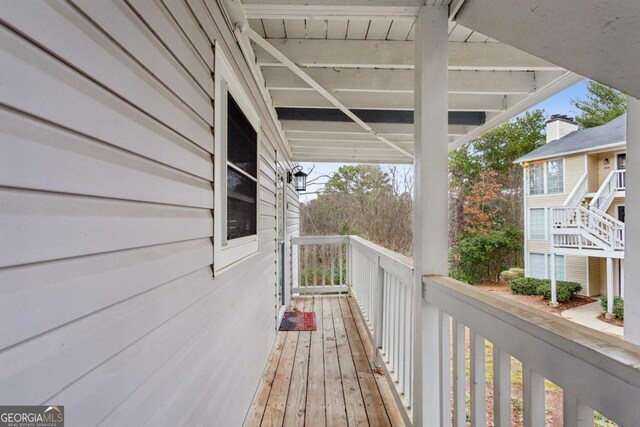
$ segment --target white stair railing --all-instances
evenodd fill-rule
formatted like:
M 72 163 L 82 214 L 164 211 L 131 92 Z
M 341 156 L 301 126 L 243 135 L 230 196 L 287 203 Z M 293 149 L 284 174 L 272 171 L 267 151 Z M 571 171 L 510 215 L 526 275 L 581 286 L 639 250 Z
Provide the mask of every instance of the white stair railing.
M 613 200 L 615 196 L 615 192 L 625 190 L 626 186 L 626 170 L 616 170 L 609 173 L 593 199 L 588 206 L 598 209 L 603 212 L 606 211 Z
M 587 209 L 580 206 L 575 207 L 551 208 L 551 230 L 554 246 L 583 249 L 588 248 L 618 250 L 624 249 L 624 224 L 596 208 Z
M 588 175 L 586 172 L 580 179 L 576 185 L 563 204 L 563 206 L 575 207 L 579 205 L 588 191 Z

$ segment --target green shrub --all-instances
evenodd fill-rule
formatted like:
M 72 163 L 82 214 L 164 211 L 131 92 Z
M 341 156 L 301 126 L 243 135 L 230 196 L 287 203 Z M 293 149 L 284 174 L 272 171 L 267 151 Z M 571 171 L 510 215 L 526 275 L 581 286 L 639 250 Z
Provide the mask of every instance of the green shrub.
M 557 302 L 565 302 L 569 300 L 573 295 L 579 292 L 582 288 L 580 284 L 575 282 L 557 281 Z M 543 296 L 547 300 L 551 300 L 551 281 L 547 279 L 538 287 L 537 294 Z
M 524 277 L 524 269 L 515 267 L 514 268 L 510 268 L 509 270 L 502 271 L 499 276 L 499 281 L 504 282 L 510 283 L 512 279 L 520 278 Z
M 511 292 L 515 294 L 526 295 L 538 295 L 537 291 L 538 287 L 544 284 L 544 280 L 535 278 L 525 277 L 512 279 L 510 284 Z
M 522 230 L 512 225 L 507 225 L 497 230 L 491 230 L 486 233 L 470 234 L 465 235 L 450 251 L 451 263 L 450 276 L 462 281 L 475 285 L 484 282 L 494 282 L 498 280 L 500 272 L 509 264 L 513 265 L 512 259 L 514 254 L 522 250 Z
M 615 297 L 614 300 L 613 312 L 617 318 L 622 319 L 624 319 L 624 300 L 620 297 Z M 607 297 L 605 296 L 600 298 L 601 306 L 606 312 L 607 308 Z
M 551 281 L 548 279 L 539 279 L 527 277 L 525 278 L 518 278 L 511 280 L 511 289 L 514 294 L 529 295 L 540 295 L 549 301 L 551 298 Z M 581 285 L 575 282 L 557 281 L 557 298 L 558 302 L 565 302 L 571 298 L 571 296 L 577 293 L 581 290 Z

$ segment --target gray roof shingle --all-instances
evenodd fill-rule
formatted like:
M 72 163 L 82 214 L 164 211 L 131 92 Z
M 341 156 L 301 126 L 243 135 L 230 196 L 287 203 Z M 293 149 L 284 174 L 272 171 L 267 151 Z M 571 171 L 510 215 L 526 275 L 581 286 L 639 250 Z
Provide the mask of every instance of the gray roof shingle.
M 519 163 L 576 152 L 588 151 L 599 147 L 613 144 L 626 142 L 626 114 L 624 114 L 604 125 L 592 128 L 575 131 L 557 140 L 552 141 L 515 160 L 514 163 Z

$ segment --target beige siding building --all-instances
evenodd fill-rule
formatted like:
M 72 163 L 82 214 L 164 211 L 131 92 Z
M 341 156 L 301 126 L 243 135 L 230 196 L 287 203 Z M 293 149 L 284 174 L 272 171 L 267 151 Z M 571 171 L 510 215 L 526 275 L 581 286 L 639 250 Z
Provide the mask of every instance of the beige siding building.
M 517 160 L 525 170 L 525 274 L 532 277 L 551 278 L 577 282 L 581 284 L 583 294 L 592 296 L 612 294 L 618 296 L 624 296 L 624 228 L 625 194 L 626 140 L 625 134 L 626 116 L 622 116 L 603 126 L 579 131 L 577 124 L 565 116 L 552 116 L 547 125 L 547 144 Z

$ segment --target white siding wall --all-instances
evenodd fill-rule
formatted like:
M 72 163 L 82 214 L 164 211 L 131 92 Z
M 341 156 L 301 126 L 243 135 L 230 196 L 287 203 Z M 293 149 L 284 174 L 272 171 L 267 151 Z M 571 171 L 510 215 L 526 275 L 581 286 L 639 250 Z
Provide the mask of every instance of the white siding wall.
M 219 8 L 214 1 L 76 0 L 66 3 L 52 0 L 39 2 L 0 2 L 0 319 L 0 404 L 64 404 L 68 426 L 109 425 L 241 425 L 271 350 L 275 334 L 275 155 L 284 151 Z M 260 253 L 251 260 L 212 278 L 213 180 L 213 40 L 229 55 L 263 119 L 260 202 Z M 290 190 L 288 237 L 298 233 L 298 200 Z

